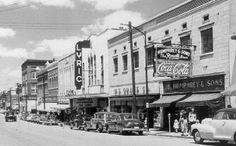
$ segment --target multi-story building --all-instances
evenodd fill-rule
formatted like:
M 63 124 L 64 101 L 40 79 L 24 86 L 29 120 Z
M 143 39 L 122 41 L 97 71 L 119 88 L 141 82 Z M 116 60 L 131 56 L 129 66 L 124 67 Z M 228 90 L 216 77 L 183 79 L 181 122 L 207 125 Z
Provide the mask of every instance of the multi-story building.
M 11 89 L 7 91 L 6 96 L 6 109 L 12 109 L 16 110 L 19 109 L 19 97 L 16 93 L 16 90 L 12 89 Z
M 230 38 L 234 38 L 236 30 L 235 26 L 236 22 L 235 11 L 236 1 L 232 0 L 189 0 L 158 15 L 138 26 L 137 28 L 147 33 L 147 41 L 155 45 L 146 48 L 148 64 L 148 82 L 150 97 L 153 92 L 155 96 L 160 96 L 159 100 L 155 101 L 152 105 L 156 107 L 160 107 L 160 115 L 162 119 L 161 126 L 168 126 L 162 123 L 166 123 L 169 112 L 172 120 L 178 116 L 180 110 L 190 107 L 194 107 L 197 112 L 197 116 L 200 120 L 211 115 L 216 109 L 221 108 L 229 104 L 235 105 L 235 97 L 222 97 L 221 92 L 232 83 L 234 63 L 235 59 L 235 41 Z M 131 103 L 127 102 L 131 95 L 130 90 L 131 84 L 130 53 L 128 31 L 109 40 L 109 61 L 111 68 L 109 73 L 111 94 L 110 104 L 115 101 L 114 108 L 122 112 L 122 106 L 130 106 Z M 137 101 L 138 110 L 144 107 L 144 102 L 140 100 L 138 96 L 143 97 L 144 92 L 140 92 L 145 80 L 145 53 L 143 36 L 140 32 L 133 30 L 134 61 Z M 174 53 L 175 48 L 180 48 L 176 50 L 186 49 L 191 55 L 189 60 L 184 62 L 179 58 L 174 58 L 181 55 L 178 53 Z M 151 54 L 154 54 L 153 50 L 156 50 L 155 53 L 154 65 L 151 63 L 153 59 Z M 156 52 L 161 48 L 163 49 L 163 44 L 165 49 L 161 51 Z M 157 58 L 161 56 L 163 59 Z M 185 77 L 181 76 L 185 73 Z M 167 75 L 169 77 L 162 77 Z
M 108 38 L 111 34 L 110 35 L 111 31 L 105 31 L 100 34 L 96 35 L 90 37 L 90 48 L 82 48 L 82 57 L 83 55 L 82 64 L 83 68 L 82 93 L 80 94 L 76 94 L 72 100 L 71 99 L 72 107 L 73 107 L 81 110 L 89 114 L 93 114 L 97 111 L 105 110 L 105 111 L 109 110 L 108 106 L 109 88 L 109 78 L 108 71 L 109 73 L 108 60 L 108 51 L 107 42 Z
M 37 73 L 37 110 L 49 111 L 56 107 L 57 105 L 58 83 L 57 72 L 57 63 L 56 61 L 51 63 L 47 62 L 43 68 L 36 68 L 38 69 L 36 75 Z
M 43 67 L 47 61 L 52 62 L 51 60 L 42 60 L 28 59 L 21 65 L 22 73 L 22 110 L 25 111 L 29 112 L 33 109 L 37 110 L 36 109 L 37 105 L 37 84 L 36 71 L 36 67 Z

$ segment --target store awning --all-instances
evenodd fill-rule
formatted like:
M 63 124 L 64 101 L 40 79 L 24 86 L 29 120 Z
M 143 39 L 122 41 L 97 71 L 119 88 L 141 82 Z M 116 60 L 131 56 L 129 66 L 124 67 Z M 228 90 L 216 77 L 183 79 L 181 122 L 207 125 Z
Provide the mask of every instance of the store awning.
M 165 95 L 167 96 L 164 95 L 162 98 L 156 101 L 152 102 L 154 103 L 149 104 L 153 107 L 157 106 L 158 107 L 166 107 L 170 106 L 171 103 L 178 101 L 184 98 L 185 98 L 186 95 L 167 95 L 169 96 Z
M 233 84 L 224 91 L 223 90 L 222 95 L 227 96 L 236 96 L 236 83 Z
M 208 94 L 193 94 L 187 98 L 181 101 L 177 102 L 177 104 L 175 105 L 180 106 L 203 106 L 209 104 L 206 102 L 216 100 L 220 98 L 221 97 L 223 96 L 219 93 L 210 93 Z
M 51 109 L 56 110 L 64 110 L 68 108 L 70 108 L 69 104 L 58 104 L 54 107 L 51 107 Z

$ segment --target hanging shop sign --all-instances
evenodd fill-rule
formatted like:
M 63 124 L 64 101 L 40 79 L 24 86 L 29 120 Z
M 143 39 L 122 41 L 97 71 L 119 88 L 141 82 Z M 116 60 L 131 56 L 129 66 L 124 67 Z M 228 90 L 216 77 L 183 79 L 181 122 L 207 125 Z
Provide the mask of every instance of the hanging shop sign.
M 88 40 L 84 40 L 86 41 L 79 41 L 75 46 L 75 83 L 76 89 L 81 89 L 82 83 L 82 48 L 90 48 L 90 41 Z
M 176 47 L 172 46 L 157 46 L 155 52 L 154 75 L 164 77 L 187 77 L 191 75 L 192 68 L 191 59 L 191 50 L 187 48 Z
M 164 81 L 163 84 L 164 89 L 164 93 L 172 93 L 195 92 L 208 91 L 206 92 L 215 91 L 223 91 L 225 86 L 224 74 L 220 74 L 222 75 L 207 76 L 191 78 L 184 79 L 178 80 Z

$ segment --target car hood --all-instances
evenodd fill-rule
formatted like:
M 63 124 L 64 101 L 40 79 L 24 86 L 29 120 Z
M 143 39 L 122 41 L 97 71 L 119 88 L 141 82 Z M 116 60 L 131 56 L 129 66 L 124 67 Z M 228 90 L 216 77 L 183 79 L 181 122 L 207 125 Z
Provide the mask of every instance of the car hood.
M 124 120 L 121 122 L 126 123 L 131 123 L 140 124 L 144 124 L 140 121 L 135 119 L 130 119 L 128 120 Z

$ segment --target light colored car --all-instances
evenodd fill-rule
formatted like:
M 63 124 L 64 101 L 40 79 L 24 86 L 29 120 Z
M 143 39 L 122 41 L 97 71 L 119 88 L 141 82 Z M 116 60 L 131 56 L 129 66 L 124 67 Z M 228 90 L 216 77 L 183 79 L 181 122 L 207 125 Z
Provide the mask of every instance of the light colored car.
M 224 109 L 218 110 L 213 118 L 208 118 L 203 120 L 201 124 L 193 124 L 191 127 L 191 133 L 196 144 L 197 143 L 203 143 L 204 140 L 215 140 L 220 141 L 220 142 L 225 144 L 231 141 L 232 142 L 236 142 L 236 108 L 226 108 Z

